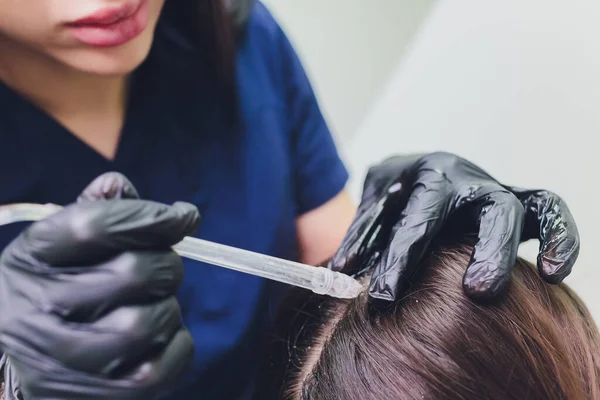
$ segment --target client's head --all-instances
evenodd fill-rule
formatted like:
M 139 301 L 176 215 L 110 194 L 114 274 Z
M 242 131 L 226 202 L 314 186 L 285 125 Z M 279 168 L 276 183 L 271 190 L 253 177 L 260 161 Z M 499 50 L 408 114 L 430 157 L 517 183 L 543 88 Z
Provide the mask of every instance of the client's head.
M 474 303 L 465 296 L 460 286 L 473 247 L 464 243 L 459 245 L 436 246 L 423 263 L 406 296 L 386 311 L 374 308 L 365 294 L 354 300 L 338 300 L 298 292 L 292 306 L 282 316 L 267 379 L 272 383 L 275 374 L 282 373 L 279 381 L 284 383 L 267 394 L 271 398 L 303 400 L 470 399 L 560 399 L 579 400 L 600 399 L 600 341 L 598 331 L 584 305 L 565 285 L 551 286 L 542 281 L 532 265 L 522 260 L 518 261 L 506 295 L 496 303 L 483 305 Z

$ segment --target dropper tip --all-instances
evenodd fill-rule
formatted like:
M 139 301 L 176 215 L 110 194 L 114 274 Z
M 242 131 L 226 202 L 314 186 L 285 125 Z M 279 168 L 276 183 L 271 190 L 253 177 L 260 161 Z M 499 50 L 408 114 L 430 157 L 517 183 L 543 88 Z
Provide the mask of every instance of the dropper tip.
M 334 283 L 332 292 L 332 296 L 345 299 L 350 299 L 358 297 L 364 290 L 364 287 L 358 281 L 351 277 L 342 273 L 338 272 L 336 277 L 334 279 Z
M 319 268 L 318 273 L 315 274 L 313 281 L 313 292 L 338 298 L 346 299 L 350 299 L 358 297 L 363 292 L 364 288 L 358 281 L 349 276 L 342 273 L 333 271 L 326 268 Z

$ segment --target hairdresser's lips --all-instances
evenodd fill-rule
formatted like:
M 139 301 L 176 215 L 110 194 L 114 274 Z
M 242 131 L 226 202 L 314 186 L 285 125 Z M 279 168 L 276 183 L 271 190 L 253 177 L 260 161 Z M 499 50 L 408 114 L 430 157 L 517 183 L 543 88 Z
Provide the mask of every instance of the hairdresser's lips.
M 116 8 L 108 8 L 100 10 L 90 15 L 70 23 L 66 24 L 68 28 L 76 39 L 90 46 L 103 47 L 112 47 L 121 45 L 128 42 L 138 36 L 146 28 L 149 18 L 149 0 L 134 0 L 128 2 L 121 6 Z

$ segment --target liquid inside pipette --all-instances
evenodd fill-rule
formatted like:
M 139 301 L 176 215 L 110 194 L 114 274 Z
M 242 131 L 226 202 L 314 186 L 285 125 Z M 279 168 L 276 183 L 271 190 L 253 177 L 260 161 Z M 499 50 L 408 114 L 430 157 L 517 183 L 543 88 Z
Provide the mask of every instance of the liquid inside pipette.
M 186 237 L 172 248 L 181 256 L 214 265 L 304 288 L 318 294 L 327 295 L 339 298 L 355 298 L 363 291 L 363 286 L 350 276 L 321 267 L 315 267 L 244 250 L 191 237 Z M 62 207 L 51 204 L 42 205 L 21 203 L 0 206 L 0 225 L 23 221 L 38 221 L 62 209 Z

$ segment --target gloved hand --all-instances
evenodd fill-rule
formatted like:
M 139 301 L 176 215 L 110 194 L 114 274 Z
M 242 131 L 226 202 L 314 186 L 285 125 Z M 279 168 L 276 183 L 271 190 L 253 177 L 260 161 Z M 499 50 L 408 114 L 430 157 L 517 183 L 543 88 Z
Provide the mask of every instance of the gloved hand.
M 7 356 L 5 354 L 0 361 L 0 371 L 3 378 L 0 378 L 4 386 L 2 392 L 0 389 L 0 400 L 26 400 L 23 395 L 18 377 L 14 372 L 13 368 Z
M 515 189 L 502 185 L 477 166 L 457 156 L 446 153 L 393 157 L 370 169 L 366 179 L 361 203 L 356 217 L 338 252 L 330 262 L 329 267 L 338 270 L 342 268 L 355 273 L 361 268 L 374 268 L 369 290 L 371 297 L 392 301 L 400 296 L 431 242 L 442 229 L 451 228 L 456 232 L 479 231 L 478 240 L 463 280 L 463 290 L 472 299 L 489 300 L 504 291 L 511 271 L 516 261 L 519 243 L 534 238 L 541 240 L 538 261 L 539 273 L 546 282 L 555 284 L 560 282 L 569 274 L 578 255 L 580 242 L 577 227 L 567 206 L 561 198 L 547 191 Z
M 182 324 L 179 307 L 175 295 L 183 275 L 183 265 L 180 258 L 170 247 L 195 230 L 199 222 L 198 210 L 193 206 L 182 202 L 170 206 L 138 199 L 135 189 L 121 174 L 107 174 L 98 178 L 83 193 L 79 202 L 29 227 L 7 247 L 0 258 L 0 345 L 7 355 L 27 400 L 48 400 L 151 399 L 172 386 L 182 374 L 193 356 L 194 347 L 192 337 Z

